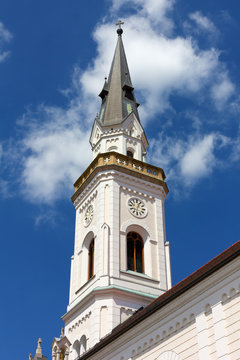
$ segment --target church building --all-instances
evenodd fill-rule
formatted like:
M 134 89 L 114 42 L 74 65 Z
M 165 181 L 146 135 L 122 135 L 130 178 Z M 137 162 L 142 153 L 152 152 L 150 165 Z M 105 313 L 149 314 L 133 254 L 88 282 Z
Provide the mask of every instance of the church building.
M 146 156 L 148 141 L 140 120 L 138 110 L 139 104 L 135 96 L 122 40 L 122 22 L 118 21 L 117 43 L 109 75 L 99 95 L 102 101 L 99 114 L 95 119 L 90 137 L 93 159 L 91 163 L 74 184 L 75 191 L 72 198 L 76 213 L 74 254 L 71 259 L 71 272 L 69 302 L 66 313 L 62 317 L 65 325 L 60 337 L 53 340 L 52 347 L 52 360 L 138 360 L 142 359 L 149 360 L 236 360 L 240 358 L 240 241 L 222 253 L 178 284 L 172 287 L 169 245 L 166 238 L 164 207 L 168 190 L 163 169 L 146 162 Z

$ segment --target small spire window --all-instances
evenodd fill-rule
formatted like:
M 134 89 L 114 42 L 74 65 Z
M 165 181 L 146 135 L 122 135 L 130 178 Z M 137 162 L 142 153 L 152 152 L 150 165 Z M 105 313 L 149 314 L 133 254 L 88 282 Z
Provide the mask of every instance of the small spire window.
M 125 92 L 125 97 L 130 100 L 133 101 L 134 101 L 134 96 L 132 90 L 127 89 Z
M 94 274 L 94 239 L 93 239 L 90 244 L 88 254 L 88 280 L 91 279 Z
M 141 237 L 138 233 L 134 232 L 129 232 L 127 236 L 127 269 L 133 271 L 139 272 L 140 273 L 144 273 L 144 252 L 143 241 Z
M 133 158 L 133 152 L 131 150 L 127 150 L 127 156 Z

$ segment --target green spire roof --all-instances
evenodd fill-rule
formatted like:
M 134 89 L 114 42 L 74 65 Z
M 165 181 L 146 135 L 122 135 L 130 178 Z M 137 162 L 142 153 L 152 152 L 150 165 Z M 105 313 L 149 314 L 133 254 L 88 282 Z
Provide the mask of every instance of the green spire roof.
M 134 95 L 134 89 L 132 85 L 125 53 L 122 40 L 122 35 L 123 31 L 120 27 L 117 31 L 118 35 L 118 39 L 109 75 L 108 79 L 106 79 L 102 90 L 99 95 L 102 99 L 102 103 L 98 120 L 103 126 L 109 126 L 121 123 L 130 113 L 134 112 L 139 121 L 139 117 L 137 107 L 139 106 Z

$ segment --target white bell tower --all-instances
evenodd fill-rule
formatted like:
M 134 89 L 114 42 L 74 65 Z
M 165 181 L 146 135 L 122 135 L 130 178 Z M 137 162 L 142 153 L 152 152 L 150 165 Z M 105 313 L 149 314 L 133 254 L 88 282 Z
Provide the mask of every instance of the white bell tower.
M 110 73 L 100 94 L 102 101 L 100 113 L 95 120 L 90 139 L 94 160 L 74 184 L 75 190 L 72 200 L 76 210 L 75 244 L 71 264 L 70 296 L 67 312 L 63 317 L 65 324 L 64 340 L 68 351 L 68 359 L 73 360 L 93 346 L 116 326 L 125 320 L 141 307 L 145 306 L 171 287 L 171 277 L 169 253 L 169 245 L 166 241 L 164 210 L 164 202 L 168 191 L 163 170 L 145 162 L 145 156 L 148 142 L 138 114 L 138 104 L 135 97 L 122 41 L 121 21 L 119 22 L 118 39 Z

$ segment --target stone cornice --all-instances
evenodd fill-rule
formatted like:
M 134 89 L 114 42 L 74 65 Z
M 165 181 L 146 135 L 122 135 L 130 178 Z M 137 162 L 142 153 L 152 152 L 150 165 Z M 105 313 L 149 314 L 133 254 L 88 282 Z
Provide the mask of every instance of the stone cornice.
M 110 293 L 112 296 L 114 293 L 122 295 L 120 294 L 124 294 L 128 293 L 130 298 L 130 296 L 135 297 L 139 297 L 143 298 L 144 297 L 148 299 L 156 299 L 157 295 L 156 296 L 145 292 L 139 291 L 135 291 L 131 289 L 126 288 L 115 285 L 108 285 L 110 286 L 100 287 L 96 287 L 93 289 L 82 298 L 79 301 L 74 307 L 69 310 L 62 317 L 62 321 L 66 322 L 73 316 L 78 313 L 79 309 L 83 307 L 86 303 L 90 303 L 95 296 L 98 295 L 106 296 Z
M 165 175 L 164 170 L 160 168 L 129 157 L 115 152 L 106 152 L 108 153 L 99 154 L 92 162 L 89 166 L 74 184 L 75 192 L 72 198 L 73 203 L 80 194 L 90 182 L 97 173 L 101 171 L 108 170 L 116 170 L 121 172 L 135 177 L 152 183 L 158 185 L 162 186 L 166 194 L 169 192 L 167 185 L 165 181 Z

